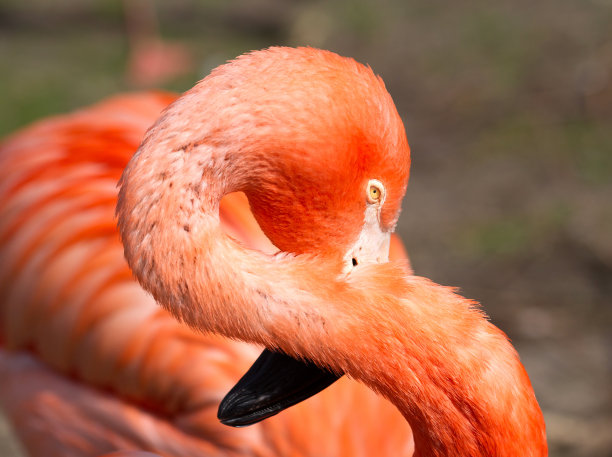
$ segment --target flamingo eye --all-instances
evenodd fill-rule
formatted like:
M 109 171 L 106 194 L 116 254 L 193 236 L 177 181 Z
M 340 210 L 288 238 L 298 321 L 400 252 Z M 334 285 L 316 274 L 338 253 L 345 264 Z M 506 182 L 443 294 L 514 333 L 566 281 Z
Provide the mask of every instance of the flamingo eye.
M 384 188 L 383 184 L 379 181 L 375 179 L 371 179 L 368 183 L 367 190 L 367 198 L 368 202 L 372 204 L 377 203 L 382 203 L 384 196 Z

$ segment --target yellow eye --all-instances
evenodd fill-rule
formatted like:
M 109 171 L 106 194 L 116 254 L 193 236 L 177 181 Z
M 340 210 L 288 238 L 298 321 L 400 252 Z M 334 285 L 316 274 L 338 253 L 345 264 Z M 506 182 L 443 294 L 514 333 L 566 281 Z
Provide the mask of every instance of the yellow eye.
M 369 203 L 375 203 L 382 202 L 384 195 L 384 187 L 380 181 L 373 179 L 368 182 L 367 193 L 367 199 Z
M 370 185 L 370 199 L 375 200 L 379 200 L 380 198 L 380 191 L 377 187 L 372 185 L 371 187 Z

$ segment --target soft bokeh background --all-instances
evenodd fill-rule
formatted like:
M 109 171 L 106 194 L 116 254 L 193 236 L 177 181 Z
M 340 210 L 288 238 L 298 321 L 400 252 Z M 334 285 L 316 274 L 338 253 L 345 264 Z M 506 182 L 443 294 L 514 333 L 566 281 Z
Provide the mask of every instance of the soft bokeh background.
M 156 23 L 145 19 L 156 13 L 162 38 L 181 45 L 177 67 L 190 68 L 163 83 L 162 88 L 185 91 L 214 67 L 243 52 L 272 45 L 308 45 L 329 49 L 371 65 L 385 80 L 403 118 L 413 153 L 412 175 L 399 228 L 408 247 L 416 272 L 441 283 L 460 287 L 464 295 L 480 300 L 495 324 L 507 332 L 521 354 L 546 417 L 552 456 L 612 456 L 612 79 L 612 0 L 571 0 L 442 2 L 393 0 L 284 1 L 280 0 L 225 0 L 156 2 L 156 10 L 147 9 L 147 0 L 129 2 L 131 38 L 126 32 L 126 3 L 118 0 L 1 0 L 0 15 L 0 135 L 44 116 L 74 109 L 112 94 L 148 84 L 126 73 L 135 36 Z M 0 420 L 0 455 L 20 455 L 4 422 Z

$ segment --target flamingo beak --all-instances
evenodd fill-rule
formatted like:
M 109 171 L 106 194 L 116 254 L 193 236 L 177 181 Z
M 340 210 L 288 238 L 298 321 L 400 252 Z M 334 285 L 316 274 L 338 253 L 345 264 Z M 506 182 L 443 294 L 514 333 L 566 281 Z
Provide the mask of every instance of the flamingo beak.
M 236 427 L 248 426 L 272 416 L 322 391 L 342 376 L 323 369 L 306 360 L 297 360 L 284 354 L 265 349 L 252 366 L 224 398 L 220 404 L 217 417 L 223 424 Z M 366 223 L 358 239 L 345 256 L 346 274 L 357 266 L 388 261 L 390 242 L 390 232 L 382 232 L 379 225 Z
M 375 236 L 369 236 L 363 240 L 361 236 L 356 244 L 345 257 L 345 272 L 349 271 L 353 268 L 361 265 L 365 265 L 377 263 L 384 263 L 389 260 L 390 238 L 390 232 L 381 232 Z
M 341 377 L 326 370 L 320 368 L 308 361 L 299 361 L 284 354 L 270 351 L 265 349 L 252 366 L 224 398 L 220 404 L 217 417 L 223 424 L 236 427 L 248 426 L 272 416 L 312 396 L 323 390 Z
M 218 418 L 223 424 L 236 427 L 251 425 L 274 415 L 322 391 L 342 376 L 323 369 L 306 360 L 297 360 L 284 354 L 265 349 L 252 366 L 223 399 L 218 410 Z M 369 205 L 366 209 L 363 227 L 356 241 L 348 250 L 344 258 L 344 273 L 349 273 L 352 269 L 363 265 L 387 262 L 389 258 L 390 240 L 391 233 L 382 229 L 380 222 L 380 205 Z
M 389 253 L 391 232 L 383 230 L 380 223 L 380 207 L 367 207 L 362 229 L 355 243 L 349 249 L 344 258 L 344 273 L 348 273 L 354 268 L 363 265 L 378 263 L 383 263 L 389 261 Z

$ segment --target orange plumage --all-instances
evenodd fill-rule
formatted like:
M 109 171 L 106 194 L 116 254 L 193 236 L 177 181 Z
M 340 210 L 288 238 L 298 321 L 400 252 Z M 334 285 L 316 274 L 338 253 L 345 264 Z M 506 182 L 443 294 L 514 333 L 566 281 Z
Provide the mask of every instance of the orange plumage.
M 413 427 L 416 455 L 546 455 L 544 425 L 528 379 L 506 337 L 485 320 L 472 303 L 422 278 L 410 276 L 404 263 L 365 264 L 343 274 L 343 257 L 359 233 L 364 211 L 363 184 L 371 177 L 385 184 L 386 197 L 378 214 L 383 233 L 394 226 L 408 175 L 409 155 L 401 122 L 381 81 L 354 61 L 311 49 L 274 49 L 245 56 L 218 70 L 166 110 L 149 133 L 123 176 L 118 214 L 126 254 L 138 279 L 164 307 L 194 327 L 270 346 L 349 375 L 390 399 Z M 406 422 L 391 404 L 357 382 L 343 379 L 308 401 L 247 429 L 229 429 L 214 419 L 217 403 L 257 354 L 253 346 L 190 330 L 159 308 L 131 277 L 115 227 L 116 182 L 144 133 L 172 97 L 160 93 L 118 97 L 84 111 L 39 123 L 5 141 L 0 152 L 0 183 L 1 320 L 0 385 L 3 404 L 32 455 L 94 455 L 119 449 L 140 449 L 171 455 L 412 455 L 414 439 Z M 245 197 L 233 191 L 245 192 L 261 228 L 272 242 L 292 254 L 278 256 L 251 216 Z M 403 248 L 392 241 L 392 252 Z

